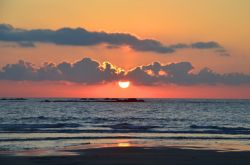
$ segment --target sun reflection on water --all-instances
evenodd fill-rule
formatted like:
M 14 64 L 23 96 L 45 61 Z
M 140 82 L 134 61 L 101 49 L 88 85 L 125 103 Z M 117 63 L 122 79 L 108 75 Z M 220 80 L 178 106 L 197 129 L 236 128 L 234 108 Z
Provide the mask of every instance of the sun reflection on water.
M 121 142 L 116 145 L 119 147 L 130 147 L 132 145 L 128 142 Z

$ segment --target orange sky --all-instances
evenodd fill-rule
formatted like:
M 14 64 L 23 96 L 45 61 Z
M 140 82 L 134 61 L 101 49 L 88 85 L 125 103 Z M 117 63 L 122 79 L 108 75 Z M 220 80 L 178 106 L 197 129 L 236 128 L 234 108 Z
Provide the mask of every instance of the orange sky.
M 17 82 L 19 83 L 8 81 L 0 81 L 0 97 L 55 97 L 59 98 L 64 97 L 68 98 L 83 97 L 100 98 L 111 97 L 126 98 L 130 97 L 135 98 L 238 98 L 243 99 L 250 98 L 250 86 L 243 86 L 239 87 L 235 86 L 225 86 L 221 85 L 217 86 L 206 86 L 202 85 L 190 87 L 185 86 L 167 85 L 159 87 L 155 86 L 154 87 L 144 86 L 134 86 L 132 83 L 129 88 L 124 89 L 120 88 L 117 82 L 112 83 L 104 85 L 95 85 L 87 86 L 71 83 L 59 82 L 61 83 L 49 82 L 37 82 L 33 83 L 29 82 Z
M 41 66 L 45 62 L 52 62 L 57 64 L 64 61 L 67 61 L 72 63 L 86 57 L 92 58 L 101 62 L 108 61 L 113 64 L 128 70 L 140 65 L 146 65 L 155 61 L 158 61 L 164 64 L 186 61 L 191 62 L 196 72 L 205 67 L 210 68 L 220 73 L 225 73 L 236 72 L 250 74 L 250 69 L 249 65 L 250 59 L 250 49 L 249 45 L 250 39 L 250 22 L 249 18 L 250 12 L 249 8 L 250 1 L 246 0 L 237 1 L 233 0 L 213 0 L 209 1 L 191 0 L 187 1 L 179 0 L 174 1 L 168 0 L 145 0 L 141 1 L 127 0 L 83 0 L 75 0 L 74 2 L 65 0 L 0 0 L 0 23 L 6 23 L 18 28 L 31 29 L 56 29 L 64 27 L 81 27 L 91 31 L 103 31 L 111 33 L 118 32 L 131 34 L 136 36 L 141 39 L 150 38 L 157 40 L 167 45 L 178 43 L 190 43 L 200 41 L 215 41 L 219 43 L 230 53 L 229 57 L 218 56 L 214 51 L 210 50 L 203 51 L 199 50 L 180 50 L 171 54 L 161 54 L 153 52 L 141 52 L 135 51 L 126 46 L 116 49 L 107 49 L 106 45 L 88 46 L 64 46 L 45 43 L 37 43 L 35 48 L 24 48 L 16 46 L 14 48 L 13 43 L 0 41 L 0 69 L 7 64 L 16 63 L 19 59 L 31 62 L 37 66 Z M 5 81 L 0 83 L 1 96 L 25 96 L 88 97 L 183 97 L 229 97 L 250 98 L 245 92 L 248 87 L 236 86 L 194 86 L 190 87 L 154 86 L 132 86 L 126 90 L 119 89 L 117 85 L 111 84 L 99 86 L 85 86 L 81 84 L 67 85 L 60 83 L 39 82 L 43 85 L 33 82 L 14 82 L 8 83 Z M 114 91 L 106 96 L 105 91 Z M 132 91 L 138 91 L 136 95 Z M 13 84 L 12 88 L 9 84 Z

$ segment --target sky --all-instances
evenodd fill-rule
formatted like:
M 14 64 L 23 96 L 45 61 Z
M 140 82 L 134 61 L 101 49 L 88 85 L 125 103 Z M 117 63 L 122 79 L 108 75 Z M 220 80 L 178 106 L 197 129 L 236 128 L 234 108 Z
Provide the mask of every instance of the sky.
M 250 48 L 249 44 L 250 38 L 250 0 L 244 0 L 212 0 L 208 1 L 192 0 L 137 0 L 76 0 L 72 1 L 66 0 L 0 0 L 0 97 L 130 97 L 171 98 L 250 98 L 250 75 Z M 131 81 L 131 86 L 126 89 L 119 88 L 118 81 Z

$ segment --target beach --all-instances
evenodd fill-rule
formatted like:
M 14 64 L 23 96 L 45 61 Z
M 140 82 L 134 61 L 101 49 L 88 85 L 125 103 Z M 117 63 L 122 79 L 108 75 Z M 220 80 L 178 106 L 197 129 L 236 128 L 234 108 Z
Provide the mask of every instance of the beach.
M 97 148 L 78 150 L 72 151 L 71 150 L 72 154 L 58 155 L 59 156 L 52 155 L 42 156 L 37 153 L 35 153 L 39 155 L 33 156 L 24 155 L 22 156 L 5 155 L 1 154 L 0 159 L 1 165 L 46 165 L 60 165 L 58 164 L 67 165 L 78 165 L 82 164 L 95 165 L 116 165 L 120 164 L 125 165 L 156 165 L 166 164 L 173 165 L 212 165 L 210 164 L 217 165 L 225 164 L 230 165 L 246 165 L 250 164 L 250 151 L 226 152 L 221 152 L 214 150 L 204 150 L 199 148 L 193 149 L 184 149 L 173 147 L 105 147 L 103 148 Z

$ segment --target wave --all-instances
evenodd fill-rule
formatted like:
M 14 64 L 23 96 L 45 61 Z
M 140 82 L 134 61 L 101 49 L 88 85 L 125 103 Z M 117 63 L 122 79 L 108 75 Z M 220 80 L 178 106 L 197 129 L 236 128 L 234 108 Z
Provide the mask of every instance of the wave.
M 59 123 L 55 124 L 0 124 L 0 130 L 29 130 L 39 129 L 54 128 L 76 128 L 81 126 L 80 124 L 72 123 Z
M 122 129 L 129 130 L 147 130 L 155 128 L 157 128 L 160 126 L 148 126 L 144 125 L 138 126 L 140 125 L 135 125 L 127 123 L 122 123 L 118 124 L 105 126 L 103 127 L 108 127 L 113 129 L 124 130 Z
M 126 133 L 159 133 L 188 134 L 224 134 L 241 135 L 239 134 L 246 135 L 250 135 L 250 128 L 240 127 L 228 127 L 212 126 L 208 126 L 190 125 L 188 130 L 187 128 L 169 127 L 168 128 L 156 125 L 136 125 L 127 123 L 123 123 L 107 125 L 97 125 L 93 128 L 85 129 L 84 125 L 77 123 L 57 123 L 53 124 L 0 124 L 0 133 L 70 133 Z M 98 127 L 98 129 L 95 128 Z
M 250 128 L 240 127 L 228 127 L 212 126 L 203 126 L 195 125 L 191 125 L 190 128 L 195 129 L 206 129 L 204 130 L 208 129 L 209 130 L 222 131 L 226 133 L 226 132 L 230 133 L 228 132 L 238 132 L 242 133 L 246 132 L 250 132 Z
M 50 137 L 38 138 L 10 138 L 0 139 L 0 142 L 14 142 L 18 141 L 22 142 L 23 141 L 43 141 L 62 140 L 83 140 L 81 139 L 87 140 L 106 139 L 136 139 L 151 140 L 149 139 L 156 140 L 250 140 L 250 137 L 216 137 L 218 136 L 210 137 L 212 136 L 203 137 L 191 136 L 193 137 L 187 136 L 172 136 L 168 137 L 164 136 L 152 136 L 148 137 L 142 136 L 129 136 L 123 135 L 125 136 L 120 135 L 122 136 L 90 136 L 72 137 L 65 136 L 63 137 Z
M 52 117 L 40 116 L 37 116 L 33 117 L 23 117 L 17 120 L 32 120 L 30 121 L 45 120 L 58 121 L 62 121 L 77 120 L 81 118 L 73 117 Z
M 240 127 L 226 127 L 212 126 L 205 126 L 191 125 L 190 128 L 197 129 L 210 129 L 225 130 L 234 130 L 245 131 L 249 131 L 250 129 L 250 128 Z
M 9 128 L 1 129 L 0 127 L 0 133 L 68 133 L 66 134 L 75 133 L 120 133 L 149 133 L 147 134 L 154 133 L 162 133 L 181 134 L 219 134 L 224 135 L 222 134 L 233 135 L 250 135 L 250 131 L 238 132 L 240 131 L 230 131 L 230 132 L 214 130 L 169 130 L 146 129 L 78 129 L 80 128 L 72 129 L 73 128 L 65 129 L 7 129 Z
M 51 119 L 51 117 L 39 116 L 35 117 L 23 117 L 18 120 L 36 120 L 34 121 L 39 120 L 47 120 Z

